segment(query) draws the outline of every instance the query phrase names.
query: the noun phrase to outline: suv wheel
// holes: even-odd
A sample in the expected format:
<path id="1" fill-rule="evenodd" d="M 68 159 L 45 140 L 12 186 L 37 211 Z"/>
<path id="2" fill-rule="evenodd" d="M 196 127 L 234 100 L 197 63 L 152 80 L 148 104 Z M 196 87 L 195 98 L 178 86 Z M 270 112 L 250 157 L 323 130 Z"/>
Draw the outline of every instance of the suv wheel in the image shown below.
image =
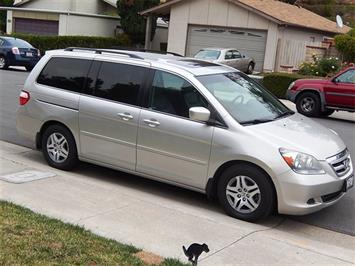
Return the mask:
<path id="1" fill-rule="evenodd" d="M 77 150 L 74 138 L 68 129 L 60 125 L 52 125 L 46 129 L 43 135 L 42 140 L 42 148 L 44 156 L 49 165 L 56 168 L 64 170 L 70 170 L 75 167 L 78 162 L 77 154 Z"/>
<path id="2" fill-rule="evenodd" d="M 240 165 L 236 165 L 227 169 L 221 176 L 218 183 L 218 198 L 226 213 L 233 217 L 243 220 L 252 222 L 267 217 L 272 212 L 274 205 L 274 194 L 273 189 L 268 177 L 259 169 L 249 165 L 242 164 Z"/>
<path id="3" fill-rule="evenodd" d="M 0 56 L 0 69 L 7 69 L 8 67 L 7 61 L 5 57 L 4 56 Z"/>
<path id="4" fill-rule="evenodd" d="M 296 102 L 296 107 L 298 112 L 306 116 L 319 116 L 320 114 L 320 101 L 319 96 L 314 93 L 310 92 L 306 92 L 301 94 L 298 98 Z"/>

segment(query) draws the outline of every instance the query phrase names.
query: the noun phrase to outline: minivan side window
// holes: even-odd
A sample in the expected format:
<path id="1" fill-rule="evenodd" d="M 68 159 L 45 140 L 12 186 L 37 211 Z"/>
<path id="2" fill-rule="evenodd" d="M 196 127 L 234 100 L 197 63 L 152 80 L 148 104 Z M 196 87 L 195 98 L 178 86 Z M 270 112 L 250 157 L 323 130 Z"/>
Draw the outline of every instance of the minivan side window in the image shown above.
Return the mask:
<path id="1" fill-rule="evenodd" d="M 132 105 L 138 105 L 138 99 L 139 91 L 143 83 L 145 75 L 147 74 L 148 69 L 143 67 L 117 63 L 103 62 L 97 79 L 95 91 L 95 96 L 115 101 Z"/>
<path id="2" fill-rule="evenodd" d="M 50 59 L 40 74 L 37 79 L 37 83 L 53 87 L 64 89 L 70 91 L 77 92 L 81 92 L 90 66 L 92 61 L 85 59 L 63 58 L 59 57 L 55 57 Z"/>
<path id="3" fill-rule="evenodd" d="M 208 108 L 208 103 L 198 90 L 193 87 L 189 82 L 178 76 L 165 72 L 157 70 L 154 77 L 151 90 L 149 109 L 180 116 L 185 118 L 189 118 L 189 109 L 192 107 L 203 107 Z"/>

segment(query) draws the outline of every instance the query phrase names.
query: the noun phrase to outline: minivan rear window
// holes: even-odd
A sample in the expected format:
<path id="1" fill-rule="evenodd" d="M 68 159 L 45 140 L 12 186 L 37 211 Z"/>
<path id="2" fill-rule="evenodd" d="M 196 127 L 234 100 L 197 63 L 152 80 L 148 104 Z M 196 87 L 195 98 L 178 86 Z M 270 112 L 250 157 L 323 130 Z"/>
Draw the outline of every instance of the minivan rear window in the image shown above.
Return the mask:
<path id="1" fill-rule="evenodd" d="M 148 69 L 143 67 L 135 66 L 124 64 L 117 63 L 103 62 L 97 79 L 95 91 L 95 96 L 115 101 L 132 105 L 137 105 L 139 92 Z"/>
<path id="2" fill-rule="evenodd" d="M 92 61 L 92 60 L 55 57 L 49 60 L 49 61 L 42 71 L 37 79 L 37 83 L 53 87 L 64 89 L 70 91 L 77 92 L 81 92 L 88 72 Z"/>

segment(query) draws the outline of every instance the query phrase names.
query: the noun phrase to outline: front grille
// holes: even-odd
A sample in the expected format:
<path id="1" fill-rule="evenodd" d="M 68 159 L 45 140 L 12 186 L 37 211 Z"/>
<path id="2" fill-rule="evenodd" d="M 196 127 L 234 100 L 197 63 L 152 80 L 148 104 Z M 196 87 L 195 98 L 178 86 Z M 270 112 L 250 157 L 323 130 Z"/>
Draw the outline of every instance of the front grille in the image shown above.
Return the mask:
<path id="1" fill-rule="evenodd" d="M 335 172 L 339 177 L 343 176 L 347 173 L 348 173 L 351 167 L 351 159 L 348 151 L 347 149 L 334 156 L 327 159 L 327 161 L 331 166 Z"/>

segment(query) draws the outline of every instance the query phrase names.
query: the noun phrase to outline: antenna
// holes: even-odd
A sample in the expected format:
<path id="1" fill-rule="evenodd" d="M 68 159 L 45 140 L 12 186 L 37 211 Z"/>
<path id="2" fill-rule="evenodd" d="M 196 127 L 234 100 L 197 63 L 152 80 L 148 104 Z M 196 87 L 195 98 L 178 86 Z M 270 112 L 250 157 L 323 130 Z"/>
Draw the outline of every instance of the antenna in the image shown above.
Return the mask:
<path id="1" fill-rule="evenodd" d="M 336 18 L 337 27 L 339 28 L 343 28 L 344 24 L 342 19 L 340 15 L 337 15 Z"/>

